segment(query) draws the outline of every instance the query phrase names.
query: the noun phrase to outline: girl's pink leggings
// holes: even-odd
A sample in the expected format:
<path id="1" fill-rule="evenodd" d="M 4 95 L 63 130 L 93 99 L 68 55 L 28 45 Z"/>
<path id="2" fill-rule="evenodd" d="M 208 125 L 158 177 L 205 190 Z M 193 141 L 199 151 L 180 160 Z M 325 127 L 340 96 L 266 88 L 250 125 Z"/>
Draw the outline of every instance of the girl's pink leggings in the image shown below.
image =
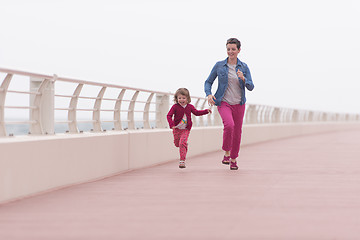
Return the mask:
<path id="1" fill-rule="evenodd" d="M 222 119 L 224 127 L 223 134 L 223 144 L 222 149 L 225 151 L 230 151 L 230 155 L 231 159 L 235 159 L 238 157 L 240 148 L 242 129 L 243 119 L 245 111 L 245 104 L 241 105 L 240 104 L 232 105 L 225 102 L 221 102 L 221 105 L 217 107 L 219 113 Z"/>
<path id="2" fill-rule="evenodd" d="M 187 143 L 190 131 L 187 129 L 179 129 L 175 128 L 174 130 L 173 128 L 174 142 L 175 146 L 178 147 L 179 147 L 180 159 L 180 160 L 184 160 L 186 159 L 187 149 L 188 151 Z"/>

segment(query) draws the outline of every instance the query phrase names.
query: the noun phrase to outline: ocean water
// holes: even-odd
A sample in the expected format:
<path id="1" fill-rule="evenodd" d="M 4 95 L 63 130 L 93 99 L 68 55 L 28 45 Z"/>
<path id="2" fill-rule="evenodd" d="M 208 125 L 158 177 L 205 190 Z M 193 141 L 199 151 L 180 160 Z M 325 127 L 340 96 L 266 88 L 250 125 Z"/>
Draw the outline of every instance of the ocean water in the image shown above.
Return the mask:
<path id="1" fill-rule="evenodd" d="M 28 135 L 30 131 L 30 125 L 28 124 L 5 124 L 6 130 L 8 136 L 11 135 L 15 136 L 22 135 Z M 56 123 L 54 127 L 55 133 L 65 133 L 69 130 L 68 125 L 69 124 L 63 123 Z M 79 121 L 78 126 L 79 131 L 87 132 L 91 132 L 93 128 L 93 127 L 92 123 L 84 123 L 80 122 Z M 114 123 L 112 122 L 102 122 L 101 125 L 103 130 L 110 131 L 114 129 Z M 142 129 L 143 127 L 143 121 L 135 121 L 135 125 L 136 129 Z M 152 128 L 156 128 L 156 120 L 150 120 L 150 127 Z M 128 128 L 128 123 L 124 121 L 123 123 L 122 121 L 122 129 L 125 130 Z M 17 122 L 21 121 L 25 121 L 27 120 L 15 119 L 17 120 L 11 119 L 11 121 L 15 121 Z M 203 120 L 205 126 L 207 126 L 207 120 L 205 117 Z"/>
<path id="2" fill-rule="evenodd" d="M 30 127 L 29 124 L 5 124 L 7 135 L 15 135 L 13 136 L 22 135 L 28 135 L 30 131 Z M 88 132 L 89 132 L 93 129 L 93 125 L 90 123 L 78 123 L 78 127 L 79 131 Z M 55 124 L 54 129 L 55 127 L 55 133 L 66 133 L 68 130 L 68 125 L 66 124 Z M 114 123 L 109 123 L 105 122 L 107 123 L 102 123 L 102 129 L 107 131 L 111 131 L 114 127 Z M 143 128 L 143 122 L 135 122 L 135 126 L 138 130 Z M 122 127 L 124 130 L 128 128 L 128 126 L 127 122 L 124 122 Z M 150 121 L 150 127 L 155 128 L 155 121 Z"/>

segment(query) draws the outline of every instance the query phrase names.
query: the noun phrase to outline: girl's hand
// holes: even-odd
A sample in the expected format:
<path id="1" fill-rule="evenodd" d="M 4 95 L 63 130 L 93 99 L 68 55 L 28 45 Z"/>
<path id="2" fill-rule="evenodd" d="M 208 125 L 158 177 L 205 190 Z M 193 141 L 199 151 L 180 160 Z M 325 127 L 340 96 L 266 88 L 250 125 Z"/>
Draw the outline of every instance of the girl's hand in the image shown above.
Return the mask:
<path id="1" fill-rule="evenodd" d="M 208 109 L 208 113 L 212 113 L 211 109 Z"/>
<path id="2" fill-rule="evenodd" d="M 243 72 L 241 72 L 238 68 L 237 74 L 240 79 L 245 83 L 245 76 L 244 78 Z"/>
<path id="3" fill-rule="evenodd" d="M 215 103 L 214 99 L 215 101 L 216 99 L 213 95 L 209 95 L 208 94 L 207 99 L 209 106 L 213 106 Z"/>
<path id="4" fill-rule="evenodd" d="M 172 129 L 175 129 L 175 126 L 173 126 Z"/>

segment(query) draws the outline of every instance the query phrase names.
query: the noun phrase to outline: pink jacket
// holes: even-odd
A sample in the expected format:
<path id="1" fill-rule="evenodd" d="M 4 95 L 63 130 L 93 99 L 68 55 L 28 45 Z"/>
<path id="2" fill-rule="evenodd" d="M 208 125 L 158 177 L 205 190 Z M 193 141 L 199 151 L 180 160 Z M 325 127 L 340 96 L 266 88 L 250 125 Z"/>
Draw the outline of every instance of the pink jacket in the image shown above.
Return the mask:
<path id="1" fill-rule="evenodd" d="M 167 115 L 167 118 L 170 128 L 179 124 L 184 114 L 186 114 L 187 120 L 187 129 L 190 130 L 192 126 L 191 116 L 191 112 L 192 113 L 197 116 L 208 114 L 208 109 L 204 110 L 197 110 L 193 105 L 189 104 L 184 108 L 179 104 L 177 103 L 172 106 Z M 174 116 L 174 121 L 173 118 L 173 114 Z"/>

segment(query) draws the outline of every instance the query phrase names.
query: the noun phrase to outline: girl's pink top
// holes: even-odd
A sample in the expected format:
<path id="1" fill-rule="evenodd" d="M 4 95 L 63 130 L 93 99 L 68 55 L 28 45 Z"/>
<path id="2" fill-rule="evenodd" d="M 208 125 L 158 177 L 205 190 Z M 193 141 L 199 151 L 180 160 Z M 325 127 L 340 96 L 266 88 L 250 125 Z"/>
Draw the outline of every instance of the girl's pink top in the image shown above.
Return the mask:
<path id="1" fill-rule="evenodd" d="M 182 119 L 183 115 L 186 114 L 187 120 L 187 125 L 186 129 L 190 130 L 192 126 L 191 113 L 195 114 L 193 115 L 199 116 L 204 115 L 209 113 L 208 109 L 204 110 L 197 110 L 193 105 L 189 104 L 184 108 L 179 104 L 177 103 L 172 106 L 167 115 L 167 119 L 170 127 L 171 128 L 178 125 Z"/>

